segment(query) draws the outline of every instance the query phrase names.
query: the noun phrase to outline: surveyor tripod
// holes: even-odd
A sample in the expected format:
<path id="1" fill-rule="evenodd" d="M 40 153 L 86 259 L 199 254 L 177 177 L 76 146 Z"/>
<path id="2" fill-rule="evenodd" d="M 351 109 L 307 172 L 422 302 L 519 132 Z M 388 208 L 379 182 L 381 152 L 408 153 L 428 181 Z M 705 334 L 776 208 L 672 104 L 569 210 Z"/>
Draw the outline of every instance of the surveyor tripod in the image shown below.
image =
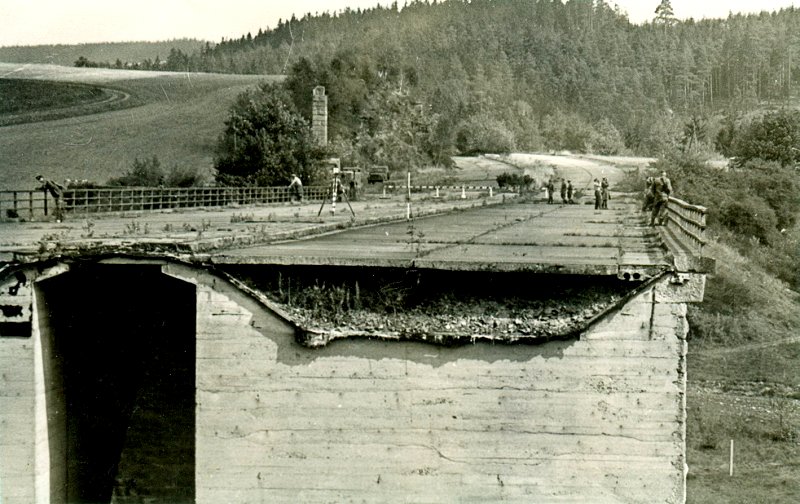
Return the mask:
<path id="1" fill-rule="evenodd" d="M 355 213 L 349 201 L 347 193 L 342 184 L 339 173 L 334 173 L 331 185 L 331 195 L 330 199 L 331 203 L 331 215 L 335 215 L 337 198 L 338 194 L 341 194 L 343 199 L 347 204 L 353 217 L 355 217 Z M 318 217 L 320 216 L 323 209 L 328 198 L 324 197 L 320 208 L 318 212 Z"/>

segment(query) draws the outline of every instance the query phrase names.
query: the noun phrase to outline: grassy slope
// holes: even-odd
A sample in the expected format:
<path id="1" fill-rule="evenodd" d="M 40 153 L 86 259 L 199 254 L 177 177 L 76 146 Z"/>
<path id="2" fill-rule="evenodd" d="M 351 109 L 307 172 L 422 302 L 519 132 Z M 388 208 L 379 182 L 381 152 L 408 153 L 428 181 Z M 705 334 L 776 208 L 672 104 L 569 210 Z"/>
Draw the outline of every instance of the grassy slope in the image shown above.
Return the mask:
<path id="1" fill-rule="evenodd" d="M 37 110 L 76 105 L 86 102 L 93 102 L 102 99 L 104 94 L 102 88 L 85 85 L 69 83 L 54 83 L 32 80 L 22 80 L 0 79 L 0 116 L 4 115 Z"/>
<path id="2" fill-rule="evenodd" d="M 688 437 L 688 461 L 690 469 L 688 484 L 689 503 L 759 503 L 800 502 L 800 364 L 800 297 L 751 262 L 723 244 L 716 242 L 710 245 L 708 253 L 717 259 L 717 274 L 708 279 L 706 299 L 702 305 L 690 308 L 690 321 L 695 327 L 703 325 L 705 338 L 692 337 L 689 346 Z M 735 463 L 734 477 L 728 477 L 730 439 L 734 439 Z"/>
<path id="3" fill-rule="evenodd" d="M 102 183 L 129 170 L 135 158 L 148 158 L 157 155 L 163 166 L 196 166 L 211 171 L 214 145 L 223 128 L 228 108 L 238 93 L 268 77 L 206 74 L 163 74 L 144 72 L 122 72 L 75 69 L 66 67 L 34 67 L 12 74 L 17 77 L 88 82 L 127 93 L 141 105 L 126 109 L 56 120 L 0 127 L 0 189 L 28 189 L 34 186 L 34 175 L 41 172 L 57 180 L 72 179 L 87 179 Z"/>

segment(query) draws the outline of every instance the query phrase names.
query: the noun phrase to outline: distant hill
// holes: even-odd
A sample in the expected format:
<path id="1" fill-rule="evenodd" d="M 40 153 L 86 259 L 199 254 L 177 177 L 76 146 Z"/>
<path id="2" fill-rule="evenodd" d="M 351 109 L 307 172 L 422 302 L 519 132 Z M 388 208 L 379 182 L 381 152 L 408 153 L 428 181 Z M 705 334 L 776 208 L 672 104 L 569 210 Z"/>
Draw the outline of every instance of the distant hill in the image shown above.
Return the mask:
<path id="1" fill-rule="evenodd" d="M 101 184 L 130 170 L 135 159 L 150 159 L 156 155 L 164 167 L 196 168 L 208 176 L 212 172 L 214 150 L 218 136 L 222 132 L 229 107 L 239 93 L 265 80 L 275 80 L 281 77 L 135 71 L 80 68 L 31 64 L 7 71 L 15 65 L 0 64 L 0 74 L 14 75 L 2 79 L 5 85 L 16 83 L 22 86 L 31 86 L 33 78 L 52 94 L 65 94 L 65 83 L 89 84 L 125 101 L 135 101 L 135 106 L 115 110 L 86 114 L 87 103 L 56 110 L 62 118 L 0 127 L 0 190 L 35 188 L 34 176 L 40 172 L 58 181 L 68 179 L 87 179 Z M 63 105 L 70 105 L 69 97 L 63 97 Z M 71 116 L 64 115 L 71 111 L 75 113 Z"/>
<path id="2" fill-rule="evenodd" d="M 112 64 L 118 59 L 122 62 L 140 62 L 145 60 L 166 59 L 172 49 L 189 53 L 198 52 L 206 42 L 195 39 L 177 39 L 168 41 L 154 42 L 139 42 L 99 43 L 72 45 L 48 45 L 0 47 L 0 62 L 17 63 L 29 63 L 52 64 L 66 66 L 72 66 L 81 56 L 90 61 L 102 63 L 108 62 Z"/>

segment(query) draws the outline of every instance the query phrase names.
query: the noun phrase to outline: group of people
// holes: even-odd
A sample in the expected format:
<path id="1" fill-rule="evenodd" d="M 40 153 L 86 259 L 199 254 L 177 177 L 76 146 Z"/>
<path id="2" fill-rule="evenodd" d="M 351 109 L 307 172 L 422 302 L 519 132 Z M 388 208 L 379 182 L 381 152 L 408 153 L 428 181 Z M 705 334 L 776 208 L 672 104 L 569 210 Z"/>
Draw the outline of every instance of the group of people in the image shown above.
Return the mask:
<path id="1" fill-rule="evenodd" d="M 672 192 L 672 187 L 671 182 L 666 173 L 662 171 L 660 177 L 648 177 L 646 180 L 646 185 L 644 193 L 644 202 L 642 210 L 644 212 L 650 211 L 650 226 L 660 225 L 664 225 L 666 221 L 667 204 Z"/>
<path id="2" fill-rule="evenodd" d="M 602 181 L 594 179 L 593 183 L 594 187 L 595 209 L 608 209 L 609 191 L 609 183 L 607 178 L 603 176 Z M 574 187 L 571 181 L 561 178 L 560 195 L 563 204 L 575 204 L 573 197 L 575 193 Z M 545 189 L 547 194 L 547 203 L 553 205 L 556 183 L 551 177 L 545 185 Z"/>
<path id="3" fill-rule="evenodd" d="M 609 183 L 606 177 L 603 177 L 601 182 L 596 177 L 593 181 L 595 203 L 594 206 L 595 210 L 602 209 L 608 209 L 609 189 Z"/>
<path id="4" fill-rule="evenodd" d="M 566 180 L 561 177 L 560 194 L 563 204 L 574 204 L 575 202 L 573 199 L 574 189 L 571 180 Z M 554 202 L 555 182 L 551 177 L 545 186 L 547 194 L 547 204 L 553 204 Z"/>

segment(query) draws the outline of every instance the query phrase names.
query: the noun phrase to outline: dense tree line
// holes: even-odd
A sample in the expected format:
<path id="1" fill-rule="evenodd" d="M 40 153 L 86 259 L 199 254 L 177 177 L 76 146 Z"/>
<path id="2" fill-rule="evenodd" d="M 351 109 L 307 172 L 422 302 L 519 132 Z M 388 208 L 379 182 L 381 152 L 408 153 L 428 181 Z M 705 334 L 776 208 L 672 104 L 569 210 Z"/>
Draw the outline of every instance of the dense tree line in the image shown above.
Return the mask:
<path id="1" fill-rule="evenodd" d="M 603 0 L 453 0 L 435 1 L 360 10 L 306 15 L 279 22 L 275 28 L 204 46 L 191 55 L 175 49 L 161 65 L 161 69 L 290 75 L 290 92 L 299 111 L 309 119 L 311 88 L 319 83 L 327 87 L 331 102 L 332 139 L 345 140 L 353 152 L 376 157 L 375 153 L 406 149 L 404 145 L 368 145 L 383 130 L 402 124 L 413 124 L 414 132 L 405 131 L 406 140 L 421 157 L 437 161 L 457 151 L 558 148 L 613 153 L 623 149 L 655 155 L 674 145 L 698 141 L 697 132 L 709 144 L 720 127 L 704 118 L 721 110 L 734 122 L 739 115 L 765 102 L 786 104 L 798 79 L 798 49 L 800 45 L 800 10 L 791 7 L 772 14 L 732 15 L 726 19 L 677 21 L 668 1 L 653 2 L 654 20 L 637 26 Z M 408 109 L 377 125 L 377 108 L 397 109 L 399 100 Z M 686 123 L 704 127 L 686 136 Z M 394 102 L 381 104 L 375 93 Z"/>

